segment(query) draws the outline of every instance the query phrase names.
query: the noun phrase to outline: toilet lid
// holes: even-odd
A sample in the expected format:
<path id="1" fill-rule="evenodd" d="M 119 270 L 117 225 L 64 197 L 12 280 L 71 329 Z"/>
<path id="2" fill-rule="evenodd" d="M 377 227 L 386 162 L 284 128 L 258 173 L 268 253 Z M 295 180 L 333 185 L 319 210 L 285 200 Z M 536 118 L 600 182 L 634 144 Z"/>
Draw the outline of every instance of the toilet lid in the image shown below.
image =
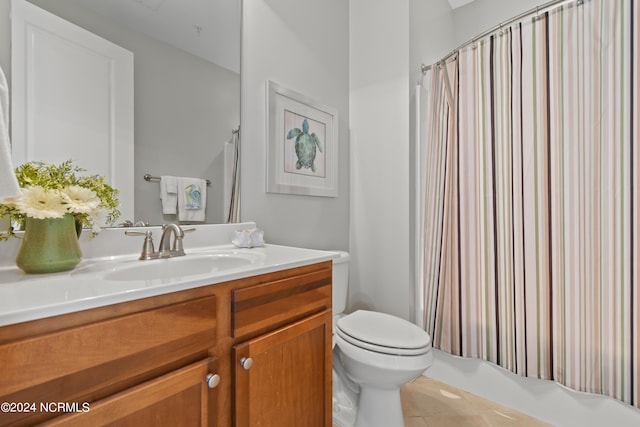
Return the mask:
<path id="1" fill-rule="evenodd" d="M 430 336 L 423 330 L 416 325 L 398 317 L 383 313 L 360 310 L 338 319 L 336 331 L 345 340 L 355 345 L 374 351 L 393 354 L 422 354 L 428 351 L 430 344 Z"/>

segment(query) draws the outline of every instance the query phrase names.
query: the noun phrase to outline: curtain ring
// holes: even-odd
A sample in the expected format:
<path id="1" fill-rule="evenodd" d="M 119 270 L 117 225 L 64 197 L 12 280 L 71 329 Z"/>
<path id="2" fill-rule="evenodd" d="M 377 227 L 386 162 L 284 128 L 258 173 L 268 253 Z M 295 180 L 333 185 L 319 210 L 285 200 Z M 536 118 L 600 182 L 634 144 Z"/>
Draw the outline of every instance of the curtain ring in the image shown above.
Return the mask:
<path id="1" fill-rule="evenodd" d="M 532 18 L 532 21 L 535 22 L 541 19 L 540 15 L 539 14 L 539 6 L 536 6 L 535 10 L 535 14 Z"/>

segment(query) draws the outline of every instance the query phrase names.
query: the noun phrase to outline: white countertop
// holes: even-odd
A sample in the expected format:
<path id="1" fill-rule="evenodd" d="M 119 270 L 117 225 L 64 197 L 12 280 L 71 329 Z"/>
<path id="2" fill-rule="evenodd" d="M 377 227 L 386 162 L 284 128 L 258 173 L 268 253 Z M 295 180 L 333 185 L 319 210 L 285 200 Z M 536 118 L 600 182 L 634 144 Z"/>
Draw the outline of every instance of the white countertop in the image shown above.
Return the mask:
<path id="1" fill-rule="evenodd" d="M 137 261 L 138 254 L 132 254 L 84 259 L 73 271 L 41 275 L 25 274 L 14 266 L 0 267 L 0 326 L 49 317 L 183 290 L 331 260 L 339 256 L 334 252 L 290 247 L 268 244 L 262 247 L 247 249 L 239 249 L 231 244 L 205 246 L 201 246 L 190 249 L 185 241 L 186 256 L 180 258 L 194 257 L 208 253 L 224 251 L 233 252 L 251 259 L 251 264 L 218 272 L 182 277 L 116 281 L 103 278 L 101 274 L 95 274 L 95 269 L 106 270 L 115 265 L 164 262 L 165 260 Z"/>

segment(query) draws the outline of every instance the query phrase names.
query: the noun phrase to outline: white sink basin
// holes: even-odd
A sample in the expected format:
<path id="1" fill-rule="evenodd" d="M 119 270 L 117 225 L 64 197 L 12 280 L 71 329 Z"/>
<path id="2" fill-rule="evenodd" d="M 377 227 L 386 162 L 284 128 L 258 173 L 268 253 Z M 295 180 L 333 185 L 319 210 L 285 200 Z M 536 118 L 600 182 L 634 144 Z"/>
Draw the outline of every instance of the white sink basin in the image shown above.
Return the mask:
<path id="1" fill-rule="evenodd" d="M 235 252 L 225 252 L 190 255 L 165 259 L 142 261 L 135 260 L 119 261 L 112 261 L 93 264 L 79 268 L 72 272 L 72 276 L 85 277 L 89 275 L 108 281 L 136 281 L 140 280 L 149 281 L 157 280 L 172 281 L 200 275 L 212 275 L 223 272 L 245 268 L 257 262 L 261 256 L 256 254 Z"/>

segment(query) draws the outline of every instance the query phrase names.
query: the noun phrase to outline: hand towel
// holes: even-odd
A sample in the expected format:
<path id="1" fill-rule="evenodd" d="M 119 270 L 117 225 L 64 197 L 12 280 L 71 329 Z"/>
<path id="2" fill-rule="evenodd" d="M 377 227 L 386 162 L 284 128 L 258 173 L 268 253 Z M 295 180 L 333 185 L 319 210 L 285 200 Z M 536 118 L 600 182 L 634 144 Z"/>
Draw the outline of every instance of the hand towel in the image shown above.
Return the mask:
<path id="1" fill-rule="evenodd" d="M 162 204 L 162 210 L 163 214 L 176 214 L 177 212 L 178 192 L 177 177 L 171 176 L 160 176 L 160 197 Z"/>
<path id="2" fill-rule="evenodd" d="M 198 178 L 182 177 L 178 177 L 177 181 L 178 189 L 178 219 L 181 221 L 205 221 L 206 197 L 207 187 L 206 180 Z"/>
<path id="3" fill-rule="evenodd" d="M 9 94 L 8 85 L 4 73 L 0 67 L 0 201 L 6 198 L 19 196 L 20 192 L 19 186 L 14 171 L 14 167 L 11 158 L 11 151 L 9 135 Z"/>

